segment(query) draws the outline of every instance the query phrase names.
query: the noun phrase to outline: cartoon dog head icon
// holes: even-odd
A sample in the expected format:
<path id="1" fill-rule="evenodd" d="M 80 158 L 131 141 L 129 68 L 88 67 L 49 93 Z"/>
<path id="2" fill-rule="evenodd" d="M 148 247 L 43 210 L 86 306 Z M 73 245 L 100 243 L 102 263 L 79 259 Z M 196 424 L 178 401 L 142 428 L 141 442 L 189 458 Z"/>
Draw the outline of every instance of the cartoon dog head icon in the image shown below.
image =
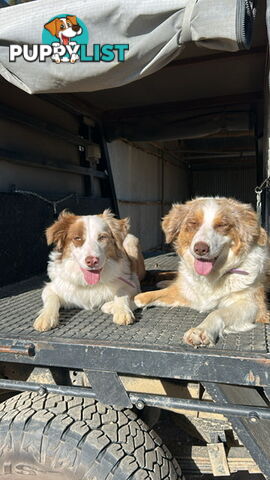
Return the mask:
<path id="1" fill-rule="evenodd" d="M 68 45 L 73 38 L 78 35 L 82 34 L 82 27 L 78 24 L 77 17 L 72 15 L 68 15 L 68 16 L 60 18 L 56 18 L 44 25 L 44 28 L 48 30 L 52 35 L 57 37 L 62 45 Z"/>

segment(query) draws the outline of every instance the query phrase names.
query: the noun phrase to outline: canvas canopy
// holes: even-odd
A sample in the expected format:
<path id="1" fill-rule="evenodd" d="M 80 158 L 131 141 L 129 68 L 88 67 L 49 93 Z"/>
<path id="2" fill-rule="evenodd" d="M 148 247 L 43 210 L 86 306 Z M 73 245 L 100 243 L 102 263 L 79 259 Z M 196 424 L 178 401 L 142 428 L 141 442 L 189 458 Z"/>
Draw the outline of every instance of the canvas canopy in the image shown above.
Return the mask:
<path id="1" fill-rule="evenodd" d="M 253 1 L 245 0 L 163 0 L 159 2 L 152 0 L 137 1 L 131 0 L 93 0 L 89 1 L 81 0 L 45 0 L 37 0 L 0 9 L 0 73 L 7 80 L 29 93 L 36 93 L 94 91 L 116 87 L 137 80 L 158 70 L 182 52 L 187 42 L 196 42 L 197 45 L 224 51 L 234 51 L 250 47 L 252 24 L 255 11 Z M 78 42 L 81 36 L 80 45 L 87 45 L 87 57 L 80 56 L 73 64 L 69 61 L 61 61 L 57 63 L 48 57 L 43 60 L 31 60 L 31 55 L 34 51 L 34 45 L 46 44 L 52 37 L 55 44 L 68 42 L 65 36 L 60 38 L 57 30 L 43 28 L 57 17 L 66 18 L 71 16 L 73 21 L 78 21 L 77 32 L 81 33 L 72 39 Z M 94 44 L 99 46 L 108 45 L 128 45 L 128 50 L 124 50 L 125 60 L 120 62 L 118 56 L 110 61 L 89 61 L 93 53 Z M 10 47 L 17 44 L 17 53 L 22 48 L 28 47 L 28 61 L 21 55 L 10 61 Z"/>

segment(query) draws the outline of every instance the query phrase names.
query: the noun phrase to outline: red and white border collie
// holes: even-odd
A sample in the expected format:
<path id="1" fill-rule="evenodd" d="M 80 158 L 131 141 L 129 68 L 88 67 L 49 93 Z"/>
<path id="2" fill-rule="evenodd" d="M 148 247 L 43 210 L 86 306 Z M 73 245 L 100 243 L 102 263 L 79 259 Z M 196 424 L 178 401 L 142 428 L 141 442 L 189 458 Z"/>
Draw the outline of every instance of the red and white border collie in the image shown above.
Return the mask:
<path id="1" fill-rule="evenodd" d="M 133 311 L 136 307 L 132 299 L 140 290 L 140 281 L 145 275 L 144 263 L 138 239 L 129 233 L 129 219 L 116 220 L 110 210 L 105 210 L 102 215 L 78 216 L 65 211 L 61 213 L 57 221 L 46 230 L 47 244 L 55 244 L 56 248 L 51 252 L 48 267 L 48 275 L 51 281 L 45 287 L 42 293 L 43 307 L 34 323 L 34 329 L 41 331 L 46 331 L 56 327 L 59 322 L 59 307 L 77 307 L 89 310 L 100 307 L 106 313 L 113 314 L 113 321 L 121 326 L 133 323 L 134 319 Z"/>
<path id="2" fill-rule="evenodd" d="M 172 306 L 187 306 L 202 312 L 211 311 L 200 325 L 187 331 L 184 336 L 184 342 L 196 347 L 200 346 L 213 345 L 223 333 L 247 331 L 254 327 L 255 322 L 269 323 L 269 318 L 265 302 L 265 294 L 264 289 L 269 260 L 268 239 L 265 231 L 259 226 L 256 215 L 252 207 L 229 198 L 207 197 L 193 200 L 183 204 L 175 204 L 163 220 L 162 226 L 166 236 L 167 243 L 173 242 L 180 259 L 179 271 L 175 282 L 170 284 L 167 288 L 157 291 L 142 293 L 135 297 L 135 302 L 138 307 L 143 307 L 147 305 Z"/>

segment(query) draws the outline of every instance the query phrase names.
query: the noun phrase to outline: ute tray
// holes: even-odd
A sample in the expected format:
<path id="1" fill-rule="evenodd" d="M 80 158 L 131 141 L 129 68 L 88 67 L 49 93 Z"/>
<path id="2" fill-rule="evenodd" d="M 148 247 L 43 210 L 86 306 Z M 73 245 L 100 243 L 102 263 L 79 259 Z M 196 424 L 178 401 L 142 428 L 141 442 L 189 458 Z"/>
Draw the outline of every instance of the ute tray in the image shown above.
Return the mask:
<path id="1" fill-rule="evenodd" d="M 171 308 L 151 307 L 143 311 L 137 310 L 135 324 L 127 326 L 120 326 L 113 324 L 111 316 L 103 313 L 99 310 L 93 312 L 78 309 L 62 310 L 60 316 L 60 325 L 55 329 L 42 333 L 35 331 L 32 325 L 42 305 L 41 298 L 41 290 L 46 277 L 38 276 L 0 289 L 0 360 L 79 368 L 105 369 L 146 375 L 214 381 L 224 381 L 228 383 L 253 384 L 268 385 L 269 339 L 270 326 L 259 324 L 253 330 L 244 333 L 225 335 L 214 347 L 194 349 L 182 343 L 182 338 L 186 330 L 198 324 L 206 315 L 188 308 Z M 154 254 L 146 259 L 147 269 L 172 270 L 177 269 L 177 257 L 175 253 L 166 253 Z M 30 356 L 1 352 L 1 346 L 27 345 L 32 344 L 35 348 L 35 355 Z M 266 372 L 262 379 L 261 370 Z"/>

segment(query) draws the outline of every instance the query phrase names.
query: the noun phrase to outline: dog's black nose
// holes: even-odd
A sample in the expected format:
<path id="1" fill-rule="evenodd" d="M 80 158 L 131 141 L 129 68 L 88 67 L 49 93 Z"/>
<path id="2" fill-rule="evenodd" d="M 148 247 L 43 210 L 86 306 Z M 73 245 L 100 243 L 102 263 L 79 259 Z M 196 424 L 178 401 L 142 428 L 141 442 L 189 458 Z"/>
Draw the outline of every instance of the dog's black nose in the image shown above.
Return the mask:
<path id="1" fill-rule="evenodd" d="M 81 27 L 78 25 L 73 25 L 72 28 L 72 30 L 76 31 L 75 32 L 79 31 Z"/>
<path id="2" fill-rule="evenodd" d="M 204 242 L 197 242 L 194 246 L 194 252 L 199 256 L 203 256 L 210 252 L 208 251 L 210 250 L 208 244 L 207 244 Z"/>

